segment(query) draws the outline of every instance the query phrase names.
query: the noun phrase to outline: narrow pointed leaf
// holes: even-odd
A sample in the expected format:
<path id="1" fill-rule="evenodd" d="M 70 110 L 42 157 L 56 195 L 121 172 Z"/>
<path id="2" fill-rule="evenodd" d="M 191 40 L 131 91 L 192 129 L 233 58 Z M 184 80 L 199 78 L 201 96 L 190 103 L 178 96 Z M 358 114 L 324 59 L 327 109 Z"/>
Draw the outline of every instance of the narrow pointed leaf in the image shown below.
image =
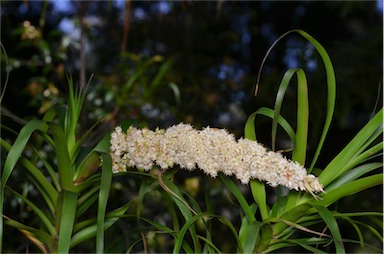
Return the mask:
<path id="1" fill-rule="evenodd" d="M 249 222 L 256 221 L 255 216 L 251 208 L 246 200 L 244 196 L 233 181 L 228 177 L 221 173 L 219 173 L 219 176 L 225 184 L 230 190 L 234 196 L 235 196 L 239 203 Z"/>
<path id="2" fill-rule="evenodd" d="M 5 160 L 3 171 L 1 177 L 1 186 L 3 189 L 5 185 L 14 168 L 20 157 L 26 145 L 29 140 L 32 133 L 38 129 L 46 125 L 47 124 L 43 121 L 39 120 L 32 120 L 23 127 L 17 137 Z"/>
<path id="3" fill-rule="evenodd" d="M 63 190 L 63 198 L 60 227 L 58 238 L 58 253 L 69 253 L 70 246 L 71 242 L 71 238 L 74 224 L 75 224 L 76 210 L 78 195 L 77 193 Z"/>
<path id="4" fill-rule="evenodd" d="M 67 140 L 66 140 L 64 132 L 60 126 L 55 124 L 50 125 L 52 131 L 55 143 L 55 150 L 57 158 L 57 163 L 58 171 L 59 175 L 60 185 L 63 190 L 71 191 L 74 189 L 73 176 L 74 172 L 72 167 L 68 149 Z"/>
<path id="5" fill-rule="evenodd" d="M 336 220 L 332 214 L 326 207 L 318 205 L 314 205 L 314 206 L 317 210 L 319 214 L 327 225 L 332 234 L 334 243 L 335 243 L 336 251 L 338 253 L 345 253 L 345 248 L 343 243 L 343 239 L 341 236 L 337 221 Z"/>
<path id="6" fill-rule="evenodd" d="M 96 253 L 104 253 L 104 230 L 105 216 L 107 205 L 108 198 L 110 190 L 112 178 L 112 160 L 110 154 L 102 154 L 103 162 L 101 179 L 99 195 L 98 201 L 97 222 L 96 248 Z"/>

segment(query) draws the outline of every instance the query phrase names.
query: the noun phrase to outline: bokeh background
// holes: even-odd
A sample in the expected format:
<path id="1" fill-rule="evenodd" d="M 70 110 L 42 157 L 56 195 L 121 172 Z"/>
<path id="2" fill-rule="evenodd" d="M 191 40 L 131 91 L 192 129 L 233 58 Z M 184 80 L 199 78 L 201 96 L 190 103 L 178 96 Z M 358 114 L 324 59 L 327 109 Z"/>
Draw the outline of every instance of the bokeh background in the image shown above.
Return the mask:
<path id="1" fill-rule="evenodd" d="M 206 126 L 225 128 L 241 138 L 246 118 L 261 106 L 272 107 L 279 83 L 287 68 L 304 68 L 309 82 L 311 119 L 310 123 L 309 154 L 315 148 L 324 121 L 326 102 L 326 79 L 321 60 L 312 46 L 300 36 L 293 34 L 279 42 L 268 58 L 262 71 L 258 96 L 253 95 L 261 62 L 271 44 L 282 34 L 292 29 L 302 29 L 317 39 L 329 53 L 335 68 L 337 83 L 337 96 L 335 116 L 318 167 L 326 165 L 347 143 L 370 118 L 376 106 L 382 107 L 383 60 L 383 4 L 382 0 L 372 1 L 142 1 L 117 0 L 103 1 L 26 1 L 1 1 L 1 41 L 6 51 L 1 53 L 1 84 L 3 93 L 8 70 L 9 77 L 4 97 L 1 104 L 2 124 L 17 130 L 21 128 L 21 122 L 42 116 L 50 107 L 67 102 L 67 76 L 71 75 L 79 86 L 85 86 L 90 81 L 87 99 L 82 113 L 80 134 L 100 119 L 100 125 L 94 131 L 92 139 L 95 143 L 120 122 L 131 118 L 139 126 L 164 128 L 180 122 L 189 123 L 198 129 Z M 363 193 L 364 198 L 354 197 L 339 204 L 347 210 L 382 209 L 382 187 Z M 115 191 L 123 200 L 112 200 L 110 205 L 127 202 L 134 193 L 136 182 L 132 180 L 116 180 Z M 295 118 L 296 85 L 292 84 L 285 99 L 282 114 L 293 123 Z M 271 125 L 270 119 L 259 119 L 258 124 L 258 139 L 268 147 L 270 143 Z M 287 137 L 281 135 L 278 149 L 288 148 Z M 180 178 L 180 184 L 184 184 L 188 178 L 200 173 L 190 173 Z M 222 188 L 212 181 L 212 193 Z M 156 206 L 155 198 L 147 204 L 149 210 Z M 217 208 L 223 208 L 226 202 L 217 201 Z M 2 137 L 12 136 L 6 130 L 2 130 Z M 159 216 L 163 213 L 159 207 L 155 216 Z M 235 217 L 235 211 L 224 211 Z"/>

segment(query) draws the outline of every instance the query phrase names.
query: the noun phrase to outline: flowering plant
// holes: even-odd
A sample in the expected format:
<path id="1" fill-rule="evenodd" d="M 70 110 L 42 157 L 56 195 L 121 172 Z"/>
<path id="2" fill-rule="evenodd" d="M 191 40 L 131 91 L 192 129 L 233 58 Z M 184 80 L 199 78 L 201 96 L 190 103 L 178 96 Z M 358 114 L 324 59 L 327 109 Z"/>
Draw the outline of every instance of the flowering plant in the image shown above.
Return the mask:
<path id="1" fill-rule="evenodd" d="M 94 243 L 97 254 L 105 252 L 105 232 L 119 220 L 124 221 L 133 218 L 140 225 L 130 229 L 130 236 L 139 231 L 139 239 L 130 240 L 134 237 L 121 238 L 120 232 L 112 234 L 114 242 L 129 239 L 123 251 L 130 253 L 142 241 L 144 251 L 162 241 L 157 239 L 166 234 L 171 238 L 159 251 L 207 253 L 235 252 L 242 253 L 265 253 L 288 248 L 294 246 L 315 253 L 346 253 L 345 242 L 357 243 L 360 251 L 381 251 L 366 243 L 365 232 L 370 233 L 382 241 L 382 212 L 339 212 L 335 205 L 339 200 L 383 183 L 382 162 L 374 161 L 382 152 L 382 108 L 336 157 L 323 169 L 315 167 L 332 119 L 335 103 L 335 75 L 329 56 L 322 46 L 308 34 L 300 30 L 292 30 L 280 37 L 266 55 L 281 38 L 295 32 L 307 39 L 318 51 L 324 64 L 327 77 L 327 106 L 324 127 L 311 163 L 307 164 L 307 148 L 309 107 L 306 77 L 303 69 L 290 69 L 285 73 L 277 94 L 274 109 L 261 108 L 251 114 L 245 125 L 245 137 L 237 140 L 225 130 L 210 128 L 196 130 L 186 124 L 179 124 L 164 130 L 137 129 L 129 122 L 118 127 L 94 146 L 88 148 L 85 143 L 93 128 L 78 138 L 78 122 L 86 91 L 75 89 L 70 79 L 68 106 L 63 108 L 51 108 L 41 120 L 33 120 L 25 124 L 13 143 L 0 137 L 1 147 L 7 152 L 0 178 L 0 252 L 5 229 L 14 228 L 22 234 L 43 253 L 67 253 L 81 243 Z M 233 217 L 215 212 L 211 194 L 208 189 L 203 195 L 206 201 L 203 205 L 177 183 L 174 179 L 179 167 L 192 171 L 198 168 L 213 177 L 217 176 L 230 192 L 229 204 L 239 205 L 240 226 L 236 224 Z M 113 172 L 117 178 L 130 178 L 139 191 L 129 202 L 117 208 L 107 209 L 108 197 L 119 188 L 126 192 L 128 188 L 116 187 L 112 181 Z M 295 131 L 281 114 L 282 102 L 289 83 L 296 74 L 298 83 L 297 120 Z M 268 149 L 256 141 L 255 127 L 258 114 L 272 118 L 272 150 Z M 144 198 L 164 201 L 169 219 L 151 219 L 143 212 Z M 277 126 L 282 127 L 294 144 L 290 160 L 275 151 Z M 350 224 L 356 232 L 358 241 L 342 237 L 338 223 L 342 220 Z M 226 246 L 221 239 L 217 239 L 216 221 L 230 232 L 225 237 L 234 239 L 236 246 Z M 36 191 L 30 194 L 30 188 L 10 185 L 21 172 L 25 172 L 30 184 Z M 20 200 L 20 214 L 10 214 L 4 208 L 11 196 Z M 267 202 L 266 184 L 272 186 L 277 193 L 276 201 Z M 23 210 L 34 215 L 25 220 Z M 248 185 L 252 198 L 246 197 Z M 372 225 L 357 218 L 373 221 Z M 140 170 L 127 170 L 133 166 Z M 237 184 L 234 176 L 243 184 Z M 124 225 L 120 231 L 127 230 Z"/>
<path id="2" fill-rule="evenodd" d="M 299 246 L 311 252 L 322 253 L 321 245 L 328 246 L 333 241 L 334 248 L 325 247 L 326 251 L 346 252 L 344 243 L 352 240 L 342 239 L 337 220 L 345 220 L 353 226 L 359 237 L 359 246 L 363 252 L 366 246 L 360 225 L 367 227 L 370 232 L 382 239 L 378 230 L 353 218 L 358 217 L 382 217 L 382 212 L 369 212 L 342 213 L 328 208 L 340 199 L 357 193 L 382 183 L 384 174 L 374 171 L 382 167 L 382 163 L 369 161 L 382 151 L 382 142 L 377 140 L 382 133 L 382 113 L 381 109 L 344 149 L 324 169 L 314 168 L 332 120 L 335 103 L 336 86 L 334 70 L 330 59 L 326 51 L 313 37 L 301 30 L 292 30 L 280 37 L 271 47 L 266 56 L 277 42 L 288 34 L 295 32 L 307 39 L 319 52 L 325 66 L 328 92 L 326 116 L 322 134 L 311 163 L 306 170 L 303 166 L 306 160 L 309 112 L 308 92 L 305 74 L 302 69 L 289 69 L 285 74 L 279 88 L 274 109 L 260 108 L 248 118 L 245 128 L 245 139 L 236 140 L 224 130 L 206 128 L 200 131 L 193 129 L 190 125 L 180 124 L 165 130 L 158 129 L 154 131 L 131 127 L 124 133 L 121 128 L 117 127 L 111 137 L 111 153 L 114 172 L 126 172 L 127 167 L 137 167 L 148 171 L 157 166 L 163 170 L 158 179 L 162 187 L 173 196 L 174 201 L 184 216 L 185 223 L 181 230 L 176 233 L 153 222 L 153 226 L 170 233 L 175 237 L 174 253 L 178 253 L 182 247 L 185 252 L 220 251 L 211 238 L 208 223 L 206 229 L 207 238 L 197 235 L 194 223 L 202 219 L 218 217 L 210 212 L 203 212 L 192 199 L 193 209 L 170 179 L 173 174 L 165 175 L 164 170 L 176 166 L 190 170 L 199 168 L 212 177 L 219 176 L 237 199 L 244 213 L 240 230 L 236 233 L 233 224 L 219 216 L 221 222 L 229 227 L 234 233 L 237 243 L 236 251 L 240 253 L 261 252 L 269 252 L 292 246 Z M 256 141 L 255 122 L 257 115 L 264 115 L 272 118 L 272 145 L 274 149 L 278 124 L 287 132 L 293 142 L 292 161 L 283 157 L 280 153 L 269 151 Z M 298 85 L 297 119 L 296 132 L 280 113 L 285 92 L 293 75 L 297 75 Z M 249 183 L 254 200 L 251 206 L 230 176 L 234 175 L 244 184 Z M 278 188 L 278 198 L 270 208 L 267 203 L 266 191 L 264 182 Z M 184 238 L 189 230 L 195 249 L 191 248 Z M 297 231 L 309 233 L 313 237 L 305 238 L 296 238 Z M 291 191 L 291 189 L 309 192 L 313 197 L 301 192 Z M 205 242 L 205 246 L 201 249 L 198 238 Z M 321 232 L 311 228 L 320 226 Z M 259 211 L 261 218 L 255 216 Z M 311 174 L 312 170 L 318 177 Z"/>

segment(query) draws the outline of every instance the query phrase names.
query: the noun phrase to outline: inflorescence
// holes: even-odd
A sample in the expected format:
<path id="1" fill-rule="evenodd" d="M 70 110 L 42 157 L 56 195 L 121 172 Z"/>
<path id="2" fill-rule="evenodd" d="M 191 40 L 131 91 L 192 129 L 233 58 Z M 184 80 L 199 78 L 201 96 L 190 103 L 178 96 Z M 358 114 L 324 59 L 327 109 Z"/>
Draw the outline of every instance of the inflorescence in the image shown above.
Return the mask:
<path id="1" fill-rule="evenodd" d="M 148 129 L 138 129 L 131 126 L 124 134 L 121 127 L 117 127 L 111 136 L 111 144 L 110 148 L 113 164 L 113 173 L 125 172 L 127 167 L 143 168 L 148 171 L 155 165 L 163 169 L 171 168 L 176 165 L 183 169 L 192 170 L 199 168 L 212 177 L 216 177 L 219 171 L 227 175 L 234 175 L 245 185 L 252 179 L 256 179 L 267 182 L 271 186 L 283 185 L 291 189 L 313 192 L 323 192 L 322 186 L 314 175 L 307 175 L 306 169 L 298 163 L 284 158 L 280 153 L 269 151 L 258 142 L 240 138 L 237 142 L 234 136 L 223 129 L 207 128 L 200 130 L 193 129 L 191 125 L 185 124 L 178 124 L 165 130 L 159 129 L 152 131 Z"/>

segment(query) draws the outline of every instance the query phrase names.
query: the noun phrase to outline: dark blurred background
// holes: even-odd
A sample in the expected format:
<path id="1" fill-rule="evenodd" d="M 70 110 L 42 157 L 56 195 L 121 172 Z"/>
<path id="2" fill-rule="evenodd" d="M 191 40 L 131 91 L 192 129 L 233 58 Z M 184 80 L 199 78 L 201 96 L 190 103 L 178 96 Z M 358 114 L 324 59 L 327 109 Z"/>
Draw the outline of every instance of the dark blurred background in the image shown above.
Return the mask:
<path id="1" fill-rule="evenodd" d="M 66 93 L 66 77 L 69 73 L 79 84 L 85 84 L 93 73 L 84 121 L 92 121 L 107 116 L 117 122 L 131 117 L 147 122 L 150 127 L 165 127 L 181 121 L 191 123 L 197 127 L 205 126 L 224 127 L 241 135 L 243 126 L 247 116 L 261 106 L 272 106 L 278 85 L 287 68 L 300 67 L 306 71 L 312 96 L 311 110 L 322 120 L 326 90 L 324 69 L 317 53 L 311 45 L 298 35 L 292 34 L 278 44 L 268 59 L 262 73 L 260 91 L 257 97 L 252 96 L 261 61 L 269 47 L 279 36 L 291 29 L 299 28 L 314 36 L 326 49 L 334 63 L 338 88 L 334 127 L 345 130 L 358 129 L 368 120 L 374 108 L 377 97 L 381 97 L 380 87 L 382 82 L 382 1 L 237 1 L 120 1 L 1 1 L 1 39 L 9 58 L 10 78 L 2 107 L 25 119 L 41 114 L 56 103 L 63 103 Z M 295 101 L 287 97 L 285 106 L 287 118 L 291 115 L 289 105 Z M 2 85 L 4 81 L 6 64 L 2 53 Z M 313 126 L 322 126 L 316 118 L 312 118 Z M 292 98 L 295 93 L 292 85 Z"/>
<path id="2" fill-rule="evenodd" d="M 309 82 L 311 115 L 310 124 L 309 152 L 316 147 L 326 111 L 326 77 L 321 60 L 313 47 L 298 34 L 291 34 L 280 42 L 268 58 L 262 72 L 258 96 L 253 95 L 257 76 L 261 62 L 269 47 L 279 36 L 291 29 L 302 29 L 318 40 L 328 52 L 334 65 L 337 82 L 337 96 L 335 116 L 318 167 L 326 165 L 345 145 L 370 118 L 378 99 L 378 108 L 382 107 L 383 55 L 383 1 L 200 1 L 26 1 L 1 1 L 1 41 L 9 58 L 1 53 L 1 83 L 3 92 L 6 75 L 6 67 L 10 71 L 8 85 L 1 105 L 2 123 L 16 130 L 22 128 L 8 116 L 25 120 L 41 117 L 50 107 L 66 103 L 67 87 L 67 75 L 71 75 L 78 85 L 84 86 L 93 74 L 81 120 L 83 131 L 101 119 L 100 127 L 95 131 L 93 140 L 97 141 L 117 124 L 126 119 L 132 119 L 142 126 L 163 128 L 181 122 L 190 123 L 197 128 L 208 126 L 226 128 L 240 137 L 247 117 L 261 106 L 272 107 L 280 81 L 288 68 L 299 67 L 305 70 Z M 282 113 L 292 124 L 295 120 L 296 85 L 292 84 L 285 98 Z M 258 122 L 258 139 L 269 147 L 271 120 L 261 118 Z M 382 204 L 380 188 L 367 206 L 371 207 L 379 199 Z M 282 136 L 279 146 L 283 148 L 286 137 Z M 2 130 L 2 136 L 8 136 L 8 131 Z"/>

